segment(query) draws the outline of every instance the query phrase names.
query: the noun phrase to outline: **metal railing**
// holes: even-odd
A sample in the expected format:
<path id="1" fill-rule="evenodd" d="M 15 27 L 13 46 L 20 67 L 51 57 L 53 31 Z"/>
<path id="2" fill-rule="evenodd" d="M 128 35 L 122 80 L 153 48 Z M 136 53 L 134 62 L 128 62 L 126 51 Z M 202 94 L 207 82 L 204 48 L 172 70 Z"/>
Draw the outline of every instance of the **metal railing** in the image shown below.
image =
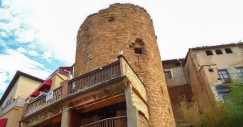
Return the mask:
<path id="1" fill-rule="evenodd" d="M 116 117 L 108 118 L 98 121 L 88 124 L 87 124 L 83 126 L 80 127 L 127 127 L 127 117 L 125 116 L 118 116 L 120 117 Z"/>
<path id="2" fill-rule="evenodd" d="M 29 115 L 49 105 L 50 105 L 55 102 L 61 99 L 62 98 L 61 93 L 62 95 L 62 87 L 60 87 L 54 90 L 53 91 L 53 96 L 49 99 L 51 100 L 46 100 L 46 96 L 48 95 L 45 95 L 32 102 L 28 104 L 27 110 L 25 116 Z"/>
<path id="3" fill-rule="evenodd" d="M 0 111 L 0 117 L 12 109 L 12 108 L 17 107 L 23 107 L 25 102 L 25 99 L 21 98 L 19 98 L 15 100 L 8 105 L 2 109 Z"/>
<path id="4" fill-rule="evenodd" d="M 118 61 L 115 62 L 110 64 L 103 67 L 90 72 L 80 76 L 74 79 L 69 82 L 69 94 L 78 93 L 76 92 L 84 91 L 91 88 L 95 87 L 100 84 L 116 78 L 120 76 L 121 75 L 120 66 L 120 62 Z"/>

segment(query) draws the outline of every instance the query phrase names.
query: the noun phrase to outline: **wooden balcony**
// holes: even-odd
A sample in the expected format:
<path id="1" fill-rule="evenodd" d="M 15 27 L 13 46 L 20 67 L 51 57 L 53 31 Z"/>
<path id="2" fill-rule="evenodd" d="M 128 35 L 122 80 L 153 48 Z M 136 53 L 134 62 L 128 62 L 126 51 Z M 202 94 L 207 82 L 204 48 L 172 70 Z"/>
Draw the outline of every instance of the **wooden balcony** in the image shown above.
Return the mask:
<path id="1" fill-rule="evenodd" d="M 80 76 L 74 79 L 69 81 L 69 90 L 68 94 L 73 94 L 77 93 L 82 92 L 95 87 L 102 83 L 107 82 L 111 80 L 121 76 L 120 66 L 120 62 L 118 61 L 117 61 L 113 63 L 103 67 L 90 72 Z"/>
<path id="2" fill-rule="evenodd" d="M 146 103 L 146 95 L 145 88 L 142 82 L 138 77 L 126 60 L 124 57 L 118 57 L 118 60 L 112 63 L 82 75 L 69 81 L 64 82 L 64 85 L 63 85 L 52 91 L 52 95 L 50 99 L 47 99 L 47 95 L 44 95 L 31 102 L 30 103 L 25 105 L 23 117 L 21 121 L 28 121 L 35 116 L 39 114 L 39 115 L 43 112 L 48 110 L 49 109 L 55 109 L 56 106 L 61 106 L 62 103 L 66 102 L 79 97 L 87 95 L 86 93 L 89 93 L 89 91 L 93 91 L 92 92 L 101 88 L 106 87 L 106 85 L 111 85 L 123 80 L 126 77 L 130 82 L 135 93 L 141 98 L 144 103 Z M 87 101 L 87 99 L 81 102 L 84 104 L 85 103 L 92 103 Z M 113 127 L 119 127 L 117 126 L 110 126 Z M 124 126 L 121 127 L 125 127 L 125 124 Z"/>
<path id="3" fill-rule="evenodd" d="M 49 105 L 50 105 L 59 100 L 62 99 L 62 86 L 54 90 L 53 91 L 53 95 L 52 99 L 48 100 L 46 100 L 47 95 L 42 96 L 39 98 L 28 104 L 27 109 L 25 115 L 26 116 L 27 116 Z"/>
<path id="4" fill-rule="evenodd" d="M 116 117 L 108 118 L 98 121 L 82 126 L 80 127 L 127 127 L 127 117 L 125 116 L 118 116 L 120 117 Z"/>
<path id="5" fill-rule="evenodd" d="M 40 97 L 32 102 L 30 102 L 27 106 L 26 113 L 25 111 L 24 117 L 26 117 L 50 105 L 59 101 L 62 101 L 62 99 L 73 96 L 73 95 L 82 93 L 83 92 L 90 90 L 99 86 L 100 84 L 105 83 L 112 80 L 117 78 L 121 76 L 120 63 L 119 61 L 115 61 L 115 62 L 97 69 L 87 73 L 69 81 L 68 82 L 68 83 L 54 90 L 53 91 L 53 98 L 47 101 L 46 99 L 47 95 L 42 95 L 44 96 Z"/>

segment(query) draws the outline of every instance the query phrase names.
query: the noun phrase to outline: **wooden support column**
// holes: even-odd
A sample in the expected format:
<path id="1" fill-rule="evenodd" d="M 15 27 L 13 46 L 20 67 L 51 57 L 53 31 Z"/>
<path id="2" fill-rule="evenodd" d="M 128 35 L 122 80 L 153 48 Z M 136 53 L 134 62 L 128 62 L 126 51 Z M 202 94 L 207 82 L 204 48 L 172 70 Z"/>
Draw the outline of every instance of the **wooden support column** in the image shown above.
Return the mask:
<path id="1" fill-rule="evenodd" d="M 132 96 L 132 90 L 130 85 L 126 85 L 125 94 L 126 100 L 127 116 L 127 127 L 137 127 L 139 126 L 138 117 L 139 117 L 137 109 L 134 105 L 133 107 Z"/>
<path id="2" fill-rule="evenodd" d="M 61 123 L 61 127 L 70 127 L 70 121 L 71 111 L 70 107 L 66 104 L 63 105 L 62 116 Z"/>

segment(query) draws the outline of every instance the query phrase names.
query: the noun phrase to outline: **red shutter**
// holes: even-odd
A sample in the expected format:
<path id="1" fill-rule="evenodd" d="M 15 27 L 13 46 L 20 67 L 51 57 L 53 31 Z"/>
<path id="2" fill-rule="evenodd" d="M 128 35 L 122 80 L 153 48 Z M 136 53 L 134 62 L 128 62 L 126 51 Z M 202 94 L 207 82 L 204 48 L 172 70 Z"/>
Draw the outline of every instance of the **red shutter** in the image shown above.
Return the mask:
<path id="1" fill-rule="evenodd" d="M 6 127 L 8 118 L 2 118 L 4 119 L 0 119 L 0 127 Z"/>

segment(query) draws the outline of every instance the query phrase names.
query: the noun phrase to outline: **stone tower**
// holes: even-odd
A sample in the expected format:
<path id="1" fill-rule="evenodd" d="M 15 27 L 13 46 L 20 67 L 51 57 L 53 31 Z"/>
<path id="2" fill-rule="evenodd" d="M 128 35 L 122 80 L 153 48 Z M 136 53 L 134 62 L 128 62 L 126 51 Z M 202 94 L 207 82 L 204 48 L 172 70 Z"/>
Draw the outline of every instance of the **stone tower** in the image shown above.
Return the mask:
<path id="1" fill-rule="evenodd" d="M 130 4 L 112 4 L 109 8 L 102 10 L 95 14 L 88 16 L 81 26 L 78 32 L 77 41 L 75 67 L 75 77 L 113 62 L 116 60 L 119 53 L 123 52 L 124 56 L 146 86 L 147 98 L 148 98 L 149 120 L 151 127 L 175 127 L 175 123 L 169 97 L 165 80 L 159 51 L 156 40 L 153 24 L 149 14 L 141 7 Z"/>

